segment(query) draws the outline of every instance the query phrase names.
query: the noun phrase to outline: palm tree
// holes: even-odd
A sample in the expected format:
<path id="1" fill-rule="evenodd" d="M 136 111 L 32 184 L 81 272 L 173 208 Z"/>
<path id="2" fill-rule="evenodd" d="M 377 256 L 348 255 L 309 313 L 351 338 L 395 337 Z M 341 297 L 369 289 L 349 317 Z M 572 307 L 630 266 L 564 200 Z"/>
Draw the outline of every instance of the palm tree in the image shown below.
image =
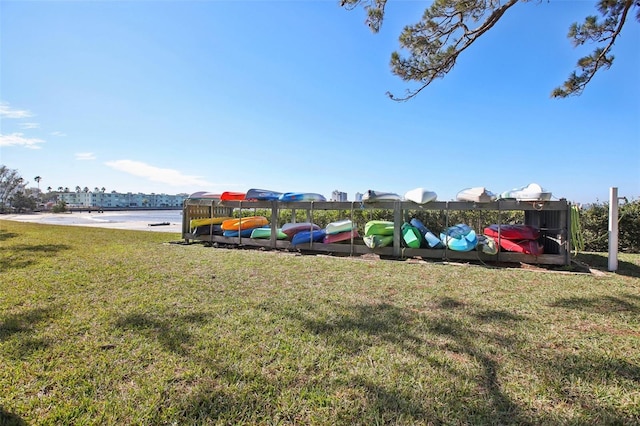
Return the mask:
<path id="1" fill-rule="evenodd" d="M 33 179 L 37 182 L 38 186 L 38 190 L 40 190 L 39 185 L 40 181 L 42 180 L 41 176 L 37 176 Z"/>
<path id="2" fill-rule="evenodd" d="M 51 192 L 53 188 L 50 186 L 47 187 L 47 192 L 51 193 L 49 192 Z"/>
<path id="3" fill-rule="evenodd" d="M 76 186 L 75 189 L 75 190 L 78 194 L 81 190 L 81 187 L 80 186 Z"/>
<path id="4" fill-rule="evenodd" d="M 58 187 L 58 192 L 62 192 L 66 189 L 61 186 Z"/>
<path id="5" fill-rule="evenodd" d="M 69 187 L 64 187 L 64 192 L 70 192 L 69 189 Z"/>

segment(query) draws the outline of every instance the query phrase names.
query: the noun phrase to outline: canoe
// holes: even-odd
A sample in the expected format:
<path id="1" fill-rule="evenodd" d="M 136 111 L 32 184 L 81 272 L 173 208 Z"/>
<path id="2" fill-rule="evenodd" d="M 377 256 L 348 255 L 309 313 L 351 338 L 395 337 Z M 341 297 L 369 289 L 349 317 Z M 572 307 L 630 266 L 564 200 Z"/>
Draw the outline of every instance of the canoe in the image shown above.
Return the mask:
<path id="1" fill-rule="evenodd" d="M 262 201 L 277 200 L 282 193 L 274 191 L 261 189 L 252 188 L 248 190 L 245 196 L 245 200 L 255 200 Z"/>
<path id="2" fill-rule="evenodd" d="M 323 195 L 315 193 L 288 192 L 287 192 L 280 195 L 278 199 L 283 202 L 306 201 L 326 201 L 326 199 Z"/>
<path id="3" fill-rule="evenodd" d="M 271 239 L 271 227 L 261 227 L 259 228 L 254 228 L 251 233 L 250 238 L 257 239 Z M 276 234 L 276 239 L 281 240 L 287 238 L 287 235 L 282 232 L 281 229 L 277 229 Z"/>
<path id="4" fill-rule="evenodd" d="M 227 192 L 223 192 L 220 196 L 220 200 L 223 201 L 240 201 L 245 200 L 246 193 L 240 192 L 235 192 L 225 191 Z"/>
<path id="5" fill-rule="evenodd" d="M 363 240 L 366 246 L 372 249 L 381 247 L 385 247 L 393 244 L 393 235 L 385 236 L 379 235 L 375 235 L 363 236 Z"/>
<path id="6" fill-rule="evenodd" d="M 193 229 L 197 227 L 205 225 L 218 224 L 223 224 L 221 223 L 225 221 L 233 218 L 229 217 L 209 217 L 211 218 L 191 219 L 190 222 L 190 229 Z"/>
<path id="7" fill-rule="evenodd" d="M 392 236 L 394 232 L 394 223 L 390 221 L 377 220 L 373 220 L 365 223 L 365 236 L 376 235 L 388 236 L 390 235 Z"/>
<path id="8" fill-rule="evenodd" d="M 441 240 L 426 227 L 420 220 L 416 218 L 411 218 L 410 224 L 418 229 L 421 233 L 423 237 L 423 244 L 430 248 L 439 249 L 444 248 L 444 245 Z"/>
<path id="9" fill-rule="evenodd" d="M 327 234 L 335 234 L 350 231 L 353 227 L 353 222 L 349 219 L 344 219 L 344 220 L 332 222 L 328 224 L 325 228 Z"/>
<path id="10" fill-rule="evenodd" d="M 309 222 L 301 222 L 299 223 L 285 223 L 281 229 L 281 231 L 285 234 L 291 239 L 296 233 L 303 231 L 307 231 L 318 230 L 321 228 L 319 226 L 313 223 Z"/>
<path id="11" fill-rule="evenodd" d="M 389 201 L 395 201 L 403 199 L 401 196 L 395 193 L 378 191 L 373 190 L 369 190 L 363 195 L 362 200 L 364 202 Z"/>
<path id="12" fill-rule="evenodd" d="M 268 225 L 268 221 L 265 217 L 261 216 L 248 216 L 250 217 L 237 218 L 226 220 L 221 223 L 223 231 L 232 230 L 239 230 L 250 229 L 263 226 Z"/>
<path id="13" fill-rule="evenodd" d="M 422 236 L 420 231 L 415 227 L 406 222 L 402 225 L 401 229 L 403 240 L 407 247 L 412 248 L 419 248 L 422 243 Z"/>
<path id="14" fill-rule="evenodd" d="M 427 190 L 423 188 L 416 188 L 405 192 L 404 197 L 406 200 L 414 202 L 418 204 L 424 204 L 433 201 L 437 200 L 437 195 L 435 192 Z"/>
<path id="15" fill-rule="evenodd" d="M 223 236 L 228 237 L 237 237 L 239 236 L 245 238 L 249 238 L 255 228 L 249 228 L 247 229 L 243 229 L 239 231 L 237 230 L 224 230 L 223 232 Z"/>
<path id="16" fill-rule="evenodd" d="M 451 250 L 464 252 L 472 250 L 477 246 L 477 236 L 474 230 L 466 224 L 458 224 L 447 228 L 440 234 L 440 238 L 446 245 Z"/>
<path id="17" fill-rule="evenodd" d="M 294 235 L 291 241 L 291 245 L 296 246 L 294 245 L 309 243 L 312 241 L 315 242 L 322 242 L 326 234 L 325 229 L 318 229 L 311 231 L 300 231 Z"/>
<path id="18" fill-rule="evenodd" d="M 467 188 L 462 190 L 457 193 L 456 198 L 457 201 L 469 201 L 479 203 L 487 203 L 496 200 L 496 195 L 488 190 L 484 187 L 474 187 L 472 188 Z"/>
<path id="19" fill-rule="evenodd" d="M 501 199 L 515 199 L 519 201 L 548 201 L 551 199 L 552 193 L 545 190 L 540 185 L 535 183 L 532 183 L 527 186 L 506 191 L 500 194 L 498 198 Z"/>
<path id="20" fill-rule="evenodd" d="M 223 235 L 223 231 L 220 224 L 212 224 L 210 225 L 202 225 L 195 228 L 191 233 L 196 236 L 209 235 L 219 235 L 217 236 Z"/>
<path id="21" fill-rule="evenodd" d="M 359 237 L 357 229 L 353 229 L 348 231 L 330 234 L 325 235 L 324 240 L 323 238 L 323 243 L 327 244 L 340 242 L 347 241 L 351 241 L 352 237 L 355 239 Z"/>
<path id="22" fill-rule="evenodd" d="M 542 245 L 537 241 L 533 240 L 524 240 L 516 241 L 502 238 L 504 239 L 500 239 L 500 247 L 507 251 L 528 254 L 536 256 L 544 254 L 544 249 Z"/>
<path id="23" fill-rule="evenodd" d="M 485 235 L 480 235 L 482 236 L 478 236 L 478 242 L 476 248 L 480 251 L 486 254 L 492 255 L 496 255 L 498 252 L 498 246 L 495 239 L 492 238 Z"/>
<path id="24" fill-rule="evenodd" d="M 517 240 L 535 240 L 539 238 L 540 232 L 538 228 L 528 225 L 511 225 L 505 224 L 501 225 L 493 224 L 484 228 L 484 234 L 491 237 L 498 238 L 500 232 L 500 237 L 504 239 Z"/>

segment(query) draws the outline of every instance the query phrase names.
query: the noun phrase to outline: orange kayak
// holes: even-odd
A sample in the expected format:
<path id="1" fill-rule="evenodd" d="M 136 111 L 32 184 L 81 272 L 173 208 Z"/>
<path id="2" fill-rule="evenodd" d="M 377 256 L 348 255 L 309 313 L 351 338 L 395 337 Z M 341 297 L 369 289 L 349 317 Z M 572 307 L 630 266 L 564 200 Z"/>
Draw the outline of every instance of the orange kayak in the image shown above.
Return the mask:
<path id="1" fill-rule="evenodd" d="M 249 229 L 264 226 L 269 224 L 268 220 L 262 216 L 249 216 L 251 217 L 236 218 L 223 221 L 221 225 L 223 231 L 235 231 Z"/>
<path id="2" fill-rule="evenodd" d="M 245 200 L 246 193 L 240 192 L 235 192 L 225 191 L 227 192 L 223 192 L 220 196 L 220 200 L 223 201 L 240 201 Z"/>

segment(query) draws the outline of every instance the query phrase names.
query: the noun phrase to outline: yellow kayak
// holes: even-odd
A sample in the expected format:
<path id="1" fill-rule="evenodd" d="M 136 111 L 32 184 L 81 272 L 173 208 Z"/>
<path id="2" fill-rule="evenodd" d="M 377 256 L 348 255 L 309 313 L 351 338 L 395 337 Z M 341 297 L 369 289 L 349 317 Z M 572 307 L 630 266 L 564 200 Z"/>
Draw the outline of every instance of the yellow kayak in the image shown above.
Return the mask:
<path id="1" fill-rule="evenodd" d="M 221 225 L 224 232 L 225 231 L 235 231 L 249 229 L 264 226 L 269 224 L 268 220 L 262 216 L 248 216 L 250 217 L 236 218 L 230 219 L 223 221 Z"/>
<path id="2" fill-rule="evenodd" d="M 229 217 L 211 217 L 209 218 L 191 219 L 189 223 L 190 223 L 190 229 L 192 230 L 200 226 L 215 224 L 221 224 L 226 220 L 233 219 Z"/>

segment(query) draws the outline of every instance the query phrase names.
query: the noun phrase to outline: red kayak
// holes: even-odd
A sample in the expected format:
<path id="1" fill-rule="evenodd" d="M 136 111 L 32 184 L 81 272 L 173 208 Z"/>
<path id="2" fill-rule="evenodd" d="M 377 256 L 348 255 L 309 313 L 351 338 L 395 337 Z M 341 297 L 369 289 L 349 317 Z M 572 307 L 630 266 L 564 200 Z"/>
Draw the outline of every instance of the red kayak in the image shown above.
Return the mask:
<path id="1" fill-rule="evenodd" d="M 525 240 L 515 241 L 503 238 L 500 238 L 500 244 L 501 248 L 507 251 L 533 255 L 535 256 L 542 255 L 544 251 L 543 246 L 535 240 Z"/>
<path id="2" fill-rule="evenodd" d="M 498 239 L 498 233 L 500 232 L 502 239 L 515 240 L 534 240 L 538 239 L 540 232 L 538 228 L 528 225 L 501 225 L 493 224 L 484 228 L 484 235 Z"/>
<path id="3" fill-rule="evenodd" d="M 226 191 L 228 192 L 223 192 L 220 196 L 220 200 L 223 201 L 240 201 L 245 200 L 246 193 L 240 192 L 234 192 Z"/>

